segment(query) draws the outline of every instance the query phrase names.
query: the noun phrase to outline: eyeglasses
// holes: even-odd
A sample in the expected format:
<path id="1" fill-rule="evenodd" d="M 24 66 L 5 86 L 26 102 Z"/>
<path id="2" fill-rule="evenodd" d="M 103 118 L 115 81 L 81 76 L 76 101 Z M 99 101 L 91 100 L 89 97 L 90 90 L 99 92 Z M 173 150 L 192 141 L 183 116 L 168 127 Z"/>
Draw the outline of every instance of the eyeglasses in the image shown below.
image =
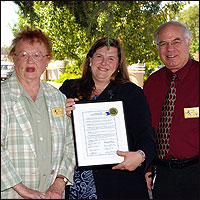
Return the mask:
<path id="1" fill-rule="evenodd" d="M 179 48 L 182 42 L 183 41 L 185 40 L 176 39 L 170 42 L 161 41 L 161 42 L 157 44 L 159 48 L 164 49 L 166 49 L 169 45 L 169 43 L 172 47 L 177 48 Z"/>
<path id="2" fill-rule="evenodd" d="M 18 59 L 25 61 L 26 60 L 31 56 L 35 61 L 40 61 L 45 57 L 49 56 L 50 55 L 45 55 L 43 56 L 41 52 L 37 52 L 37 51 L 30 54 L 25 51 L 21 51 L 21 52 L 18 53 L 20 54 L 13 54 L 18 57 Z"/>

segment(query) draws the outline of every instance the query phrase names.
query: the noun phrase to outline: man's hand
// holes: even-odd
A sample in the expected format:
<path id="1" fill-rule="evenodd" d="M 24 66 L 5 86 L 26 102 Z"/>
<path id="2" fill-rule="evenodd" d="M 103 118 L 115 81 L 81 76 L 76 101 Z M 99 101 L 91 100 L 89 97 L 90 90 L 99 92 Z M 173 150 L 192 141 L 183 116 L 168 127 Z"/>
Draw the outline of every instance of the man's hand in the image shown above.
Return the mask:
<path id="1" fill-rule="evenodd" d="M 152 191 L 151 190 L 151 186 L 152 178 L 150 177 L 152 173 L 153 172 L 147 172 L 145 175 L 146 183 L 147 181 L 147 186 L 148 190 Z"/>
<path id="2" fill-rule="evenodd" d="M 13 188 L 19 195 L 25 199 L 44 199 L 46 194 L 38 191 L 37 190 L 33 190 L 27 187 L 21 183 L 18 184 L 14 186 L 13 187 Z"/>
<path id="3" fill-rule="evenodd" d="M 114 170 L 116 169 L 123 170 L 133 171 L 142 163 L 143 159 L 143 158 L 139 152 L 127 152 L 117 151 L 117 153 L 119 156 L 123 156 L 124 157 L 124 161 L 121 163 L 111 168 Z"/>

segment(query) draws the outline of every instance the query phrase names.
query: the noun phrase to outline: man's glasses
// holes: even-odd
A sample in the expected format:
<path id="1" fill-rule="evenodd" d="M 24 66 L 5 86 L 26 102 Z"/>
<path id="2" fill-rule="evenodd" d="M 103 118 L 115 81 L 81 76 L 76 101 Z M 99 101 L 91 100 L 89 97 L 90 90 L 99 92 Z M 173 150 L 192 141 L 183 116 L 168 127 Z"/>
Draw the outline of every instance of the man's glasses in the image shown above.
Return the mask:
<path id="1" fill-rule="evenodd" d="M 183 41 L 185 40 L 176 39 L 170 42 L 161 41 L 161 42 L 157 44 L 160 49 L 166 49 L 169 45 L 169 44 L 175 48 L 179 48 L 182 42 Z"/>
<path id="2" fill-rule="evenodd" d="M 25 51 L 21 51 L 21 52 L 18 53 L 20 54 L 13 54 L 18 57 L 19 60 L 23 60 L 24 61 L 28 59 L 30 55 L 35 61 L 40 61 L 45 57 L 49 56 L 50 55 L 45 55 L 43 56 L 41 52 L 34 52 L 30 54 Z"/>

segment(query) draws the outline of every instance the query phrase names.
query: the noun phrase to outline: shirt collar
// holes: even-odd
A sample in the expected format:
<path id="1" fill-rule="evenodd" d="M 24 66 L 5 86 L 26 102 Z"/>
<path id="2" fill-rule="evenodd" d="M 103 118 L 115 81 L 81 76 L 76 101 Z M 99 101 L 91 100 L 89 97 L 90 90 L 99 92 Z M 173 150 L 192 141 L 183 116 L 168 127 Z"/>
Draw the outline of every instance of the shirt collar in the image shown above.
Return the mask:
<path id="1" fill-rule="evenodd" d="M 22 96 L 23 96 L 31 100 L 32 100 L 30 96 L 27 92 L 21 85 L 18 80 L 20 90 L 22 94 Z M 36 100 L 42 97 L 43 95 L 43 91 L 41 87 L 40 86 Z"/>
<path id="2" fill-rule="evenodd" d="M 184 79 L 185 75 L 186 76 L 190 69 L 192 65 L 192 60 L 189 58 L 187 63 L 182 68 L 175 73 L 179 76 L 178 77 L 177 79 L 181 80 Z M 169 74 L 173 73 L 168 69 L 166 67 L 166 73 L 167 79 L 169 79 L 170 81 Z"/>

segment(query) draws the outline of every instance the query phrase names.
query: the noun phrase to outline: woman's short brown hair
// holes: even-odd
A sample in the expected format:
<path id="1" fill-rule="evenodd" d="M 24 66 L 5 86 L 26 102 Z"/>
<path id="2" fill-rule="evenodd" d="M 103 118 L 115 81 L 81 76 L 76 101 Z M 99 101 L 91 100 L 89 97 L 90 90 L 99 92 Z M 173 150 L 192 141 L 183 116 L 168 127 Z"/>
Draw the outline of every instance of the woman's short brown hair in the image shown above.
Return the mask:
<path id="1" fill-rule="evenodd" d="M 39 29 L 32 29 L 29 27 L 27 27 L 22 30 L 23 31 L 18 32 L 15 38 L 13 39 L 9 56 L 10 57 L 12 58 L 15 53 L 16 47 L 17 45 L 21 40 L 26 41 L 28 40 L 29 41 L 32 43 L 36 42 L 43 43 L 45 46 L 49 55 L 51 59 L 52 57 L 52 47 L 50 39 Z"/>

